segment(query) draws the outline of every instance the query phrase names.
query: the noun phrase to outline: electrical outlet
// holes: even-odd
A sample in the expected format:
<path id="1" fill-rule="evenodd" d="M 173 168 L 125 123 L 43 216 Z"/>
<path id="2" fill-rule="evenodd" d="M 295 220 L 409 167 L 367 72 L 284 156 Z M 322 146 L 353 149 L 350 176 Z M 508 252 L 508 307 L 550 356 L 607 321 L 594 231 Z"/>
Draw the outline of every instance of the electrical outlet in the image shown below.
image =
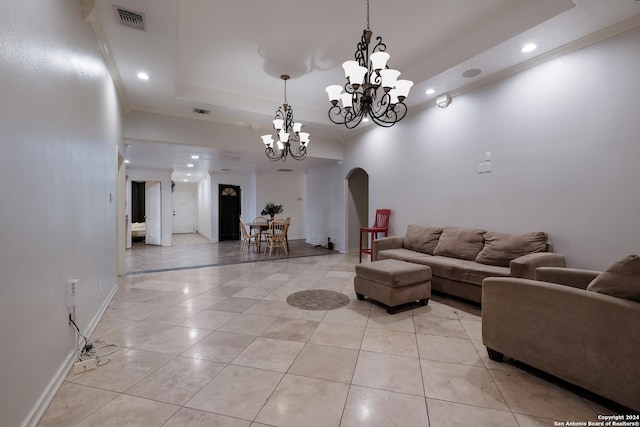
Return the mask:
<path id="1" fill-rule="evenodd" d="M 76 309 L 78 290 L 78 279 L 71 279 L 67 281 L 66 287 L 67 307 L 68 317 L 70 321 L 76 321 Z"/>
<path id="2" fill-rule="evenodd" d="M 67 307 L 71 307 L 77 305 L 78 285 L 78 279 L 71 279 L 67 281 L 66 293 L 67 297 Z"/>
<path id="3" fill-rule="evenodd" d="M 83 360 L 79 362 L 74 363 L 74 365 L 73 370 L 74 374 L 78 374 L 91 370 L 95 369 L 97 365 L 97 361 L 95 357 L 89 359 Z"/>

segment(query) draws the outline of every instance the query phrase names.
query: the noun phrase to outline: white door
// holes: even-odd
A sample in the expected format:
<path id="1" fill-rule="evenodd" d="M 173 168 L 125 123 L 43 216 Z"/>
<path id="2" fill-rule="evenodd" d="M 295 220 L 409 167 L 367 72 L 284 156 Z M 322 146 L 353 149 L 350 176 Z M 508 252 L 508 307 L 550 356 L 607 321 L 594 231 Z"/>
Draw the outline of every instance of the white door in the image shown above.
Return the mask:
<path id="1" fill-rule="evenodd" d="M 155 245 L 161 245 L 162 240 L 161 237 L 161 182 L 145 182 L 145 217 L 146 227 L 145 240 L 146 244 Z"/>
<path id="2" fill-rule="evenodd" d="M 173 192 L 173 233 L 195 233 L 195 212 L 194 193 L 190 192 Z"/>

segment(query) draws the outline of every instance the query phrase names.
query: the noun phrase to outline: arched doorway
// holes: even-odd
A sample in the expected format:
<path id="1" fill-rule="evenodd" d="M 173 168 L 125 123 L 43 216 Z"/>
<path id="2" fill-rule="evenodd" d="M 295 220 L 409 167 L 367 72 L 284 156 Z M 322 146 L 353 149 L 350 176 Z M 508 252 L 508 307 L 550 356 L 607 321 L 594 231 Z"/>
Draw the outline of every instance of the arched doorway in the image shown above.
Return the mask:
<path id="1" fill-rule="evenodd" d="M 347 195 L 346 208 L 347 223 L 346 232 L 347 252 L 355 251 L 359 250 L 359 233 L 360 227 L 368 226 L 369 196 L 369 176 L 365 170 L 361 168 L 354 168 L 348 174 L 346 178 Z"/>

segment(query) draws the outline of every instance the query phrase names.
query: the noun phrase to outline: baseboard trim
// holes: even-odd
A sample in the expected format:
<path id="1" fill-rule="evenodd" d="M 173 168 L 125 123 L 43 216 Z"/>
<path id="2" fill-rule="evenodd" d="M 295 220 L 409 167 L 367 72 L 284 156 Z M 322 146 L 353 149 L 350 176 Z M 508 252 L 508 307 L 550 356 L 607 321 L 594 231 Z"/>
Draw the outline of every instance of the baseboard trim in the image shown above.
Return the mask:
<path id="1" fill-rule="evenodd" d="M 75 360 L 75 349 L 72 349 L 66 358 L 64 362 L 56 372 L 52 379 L 43 392 L 35 405 L 23 424 L 22 427 L 36 427 L 45 413 L 59 389 L 62 385 L 69 372 L 72 367 Z M 85 334 L 88 338 L 92 334 L 105 312 L 110 302 L 118 289 L 117 281 L 109 294 L 90 323 Z"/>

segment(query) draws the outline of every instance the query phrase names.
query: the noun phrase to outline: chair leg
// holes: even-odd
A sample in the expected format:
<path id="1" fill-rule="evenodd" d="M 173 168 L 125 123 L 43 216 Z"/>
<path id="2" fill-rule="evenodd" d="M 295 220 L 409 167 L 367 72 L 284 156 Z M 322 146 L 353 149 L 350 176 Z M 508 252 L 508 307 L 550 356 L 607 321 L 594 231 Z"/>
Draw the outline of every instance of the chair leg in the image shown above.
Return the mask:
<path id="1" fill-rule="evenodd" d="M 373 262 L 373 244 L 375 236 L 377 236 L 377 233 L 375 232 L 371 232 L 370 235 L 371 235 L 370 240 L 370 244 L 369 248 L 370 252 L 370 261 Z"/>

